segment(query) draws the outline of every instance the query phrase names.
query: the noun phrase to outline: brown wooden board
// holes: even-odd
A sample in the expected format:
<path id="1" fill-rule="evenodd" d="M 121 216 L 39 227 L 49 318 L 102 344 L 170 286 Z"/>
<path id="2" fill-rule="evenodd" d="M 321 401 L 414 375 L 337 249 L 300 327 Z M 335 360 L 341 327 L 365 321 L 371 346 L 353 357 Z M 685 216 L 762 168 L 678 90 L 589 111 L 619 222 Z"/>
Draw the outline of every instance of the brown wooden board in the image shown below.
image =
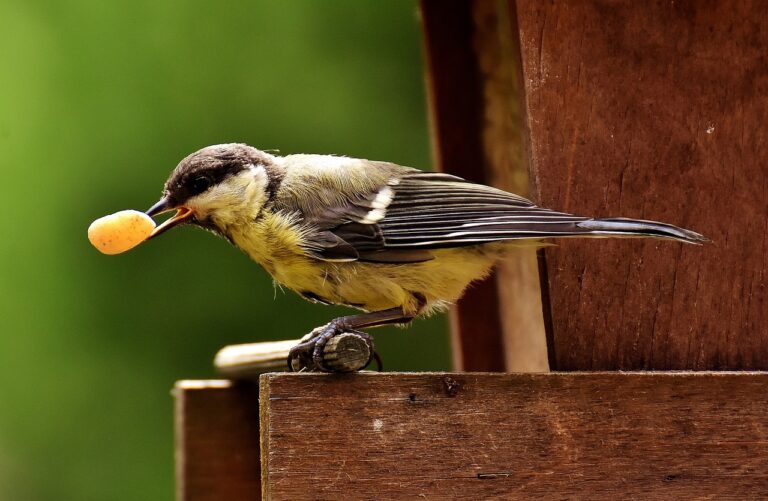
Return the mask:
<path id="1" fill-rule="evenodd" d="M 364 373 L 344 376 L 312 374 L 268 374 L 261 377 L 261 436 L 264 498 L 273 500 L 502 499 L 763 499 L 768 498 L 768 374 L 762 373 L 700 373 L 404 374 Z"/>
<path id="2" fill-rule="evenodd" d="M 653 240 L 593 241 L 571 240 L 546 250 L 546 291 L 551 328 L 553 370 L 638 369 L 768 369 L 768 83 L 768 2 L 757 0 L 730 2 L 710 0 L 594 1 L 562 1 L 521 0 L 510 2 L 519 26 L 532 176 L 540 205 L 584 215 L 630 217 L 665 221 L 699 231 L 714 241 L 703 248 Z"/>
<path id="3" fill-rule="evenodd" d="M 239 383 L 235 385 L 228 381 L 179 381 L 174 388 L 175 404 L 177 501 L 251 501 L 260 499 L 258 405 L 258 392 L 255 384 Z"/>

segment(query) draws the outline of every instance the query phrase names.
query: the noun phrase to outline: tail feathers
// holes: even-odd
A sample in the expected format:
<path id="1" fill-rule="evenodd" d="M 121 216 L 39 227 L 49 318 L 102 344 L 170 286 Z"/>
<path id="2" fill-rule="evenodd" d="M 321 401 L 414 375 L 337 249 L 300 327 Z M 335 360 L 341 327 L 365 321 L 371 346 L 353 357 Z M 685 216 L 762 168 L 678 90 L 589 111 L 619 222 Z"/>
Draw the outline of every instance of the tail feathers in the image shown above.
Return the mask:
<path id="1" fill-rule="evenodd" d="M 709 241 L 709 239 L 698 233 L 669 224 L 651 221 L 622 218 L 607 218 L 603 219 L 590 219 L 575 224 L 578 228 L 589 230 L 589 234 L 597 236 L 602 235 L 616 237 L 653 237 L 669 239 L 700 245 Z"/>

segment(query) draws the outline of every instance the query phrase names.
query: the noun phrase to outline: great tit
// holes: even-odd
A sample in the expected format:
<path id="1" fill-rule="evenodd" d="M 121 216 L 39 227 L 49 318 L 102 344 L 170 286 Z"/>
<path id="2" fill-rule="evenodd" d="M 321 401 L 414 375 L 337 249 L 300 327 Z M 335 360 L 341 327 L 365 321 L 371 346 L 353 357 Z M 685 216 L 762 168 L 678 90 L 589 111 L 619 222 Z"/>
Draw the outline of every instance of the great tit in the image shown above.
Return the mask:
<path id="1" fill-rule="evenodd" d="M 150 217 L 173 209 L 177 213 L 154 230 L 152 238 L 187 222 L 224 237 L 268 271 L 274 280 L 313 302 L 350 306 L 365 312 L 338 318 L 312 331 L 290 352 L 288 367 L 328 370 L 322 361 L 322 348 L 328 340 L 339 333 L 388 324 L 407 324 L 416 317 L 439 310 L 456 301 L 471 282 L 481 279 L 516 245 L 538 243 L 549 237 L 651 237 L 697 244 L 707 241 L 702 235 L 669 224 L 622 218 L 589 218 L 543 208 L 520 196 L 443 173 L 431 173 L 390 163 L 337 156 L 300 154 L 276 156 L 241 143 L 209 146 L 183 158 L 164 185 L 162 198 L 146 212 Z"/>

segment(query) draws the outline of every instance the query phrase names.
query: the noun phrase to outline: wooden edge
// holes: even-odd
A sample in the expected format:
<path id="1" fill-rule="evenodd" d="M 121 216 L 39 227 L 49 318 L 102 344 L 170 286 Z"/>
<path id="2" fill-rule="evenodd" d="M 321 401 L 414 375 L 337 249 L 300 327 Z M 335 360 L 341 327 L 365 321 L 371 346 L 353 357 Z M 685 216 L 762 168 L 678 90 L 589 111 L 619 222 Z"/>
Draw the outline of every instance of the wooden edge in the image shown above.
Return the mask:
<path id="1" fill-rule="evenodd" d="M 176 382 L 172 391 L 172 396 L 177 397 L 185 391 L 190 390 L 226 389 L 232 388 L 233 382 L 227 379 L 209 379 L 207 380 L 180 380 Z"/>
<path id="2" fill-rule="evenodd" d="M 641 371 L 555 371 L 544 373 L 512 372 L 478 371 L 463 372 L 451 371 L 447 372 L 435 371 L 413 372 L 384 372 L 364 371 L 348 375 L 331 374 L 315 372 L 295 373 L 273 372 L 261 374 L 259 380 L 261 384 L 284 377 L 296 377 L 337 379 L 347 377 L 396 378 L 417 378 L 422 376 L 429 377 L 444 377 L 476 376 L 492 378 L 555 378 L 559 377 L 578 378 L 588 378 L 596 376 L 621 378 L 626 377 L 664 378 L 701 377 L 768 376 L 768 371 L 701 371 L 681 370 L 659 371 Z"/>
<path id="3" fill-rule="evenodd" d="M 266 410 L 267 406 L 259 404 L 259 427 L 260 431 L 259 444 L 259 452 L 261 469 L 259 473 L 261 485 L 261 495 L 263 500 L 271 500 L 270 496 L 269 487 L 266 481 L 269 469 L 269 456 L 266 452 L 267 437 L 270 435 L 269 426 L 269 418 Z M 264 373 L 259 378 L 259 391 L 260 401 L 265 402 L 269 400 L 270 394 L 269 376 L 276 373 Z M 290 374 L 299 374 L 297 373 L 287 373 Z"/>

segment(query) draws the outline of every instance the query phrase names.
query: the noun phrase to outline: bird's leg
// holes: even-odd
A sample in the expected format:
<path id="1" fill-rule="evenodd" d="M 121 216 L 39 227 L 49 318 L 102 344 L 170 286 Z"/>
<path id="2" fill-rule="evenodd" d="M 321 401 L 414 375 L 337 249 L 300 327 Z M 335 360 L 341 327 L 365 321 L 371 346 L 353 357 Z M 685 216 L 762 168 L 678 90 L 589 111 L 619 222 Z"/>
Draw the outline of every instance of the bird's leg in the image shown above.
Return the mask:
<path id="1" fill-rule="evenodd" d="M 369 346 L 372 359 L 374 355 L 373 339 L 367 333 L 359 331 L 359 329 L 390 324 L 406 323 L 411 321 L 414 317 L 405 314 L 401 307 L 391 309 L 336 318 L 327 324 L 315 329 L 302 339 L 302 341 L 290 350 L 287 362 L 290 371 L 299 370 L 303 368 L 318 370 L 324 372 L 332 372 L 323 362 L 323 349 L 330 339 L 345 332 L 353 332 L 361 336 Z M 297 367 L 293 364 L 297 361 Z"/>

